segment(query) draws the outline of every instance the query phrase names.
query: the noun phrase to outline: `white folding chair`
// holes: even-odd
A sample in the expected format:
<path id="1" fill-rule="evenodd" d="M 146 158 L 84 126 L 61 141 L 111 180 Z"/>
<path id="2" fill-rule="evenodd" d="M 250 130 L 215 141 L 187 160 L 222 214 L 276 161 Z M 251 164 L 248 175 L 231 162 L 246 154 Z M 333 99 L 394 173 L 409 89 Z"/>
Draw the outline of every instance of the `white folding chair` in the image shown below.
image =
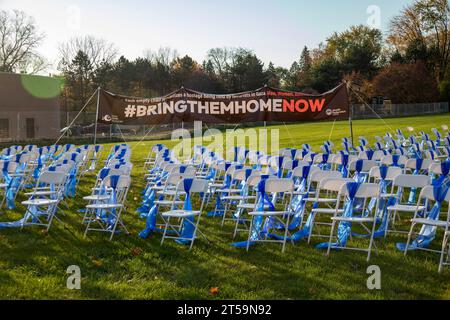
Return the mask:
<path id="1" fill-rule="evenodd" d="M 28 200 L 22 202 L 22 205 L 26 206 L 25 218 L 24 218 L 22 226 L 37 225 L 47 227 L 47 231 L 50 229 L 53 219 L 57 219 L 56 214 L 58 209 L 58 205 L 63 197 L 64 188 L 67 177 L 66 172 L 62 171 L 45 171 L 40 176 L 33 191 Z M 47 188 L 52 191 L 44 194 L 43 195 L 42 191 L 43 188 Z M 27 221 L 31 218 L 30 222 Z"/>
<path id="2" fill-rule="evenodd" d="M 371 253 L 374 243 L 373 239 L 376 225 L 376 219 L 375 215 L 378 208 L 378 201 L 375 209 L 367 215 L 362 216 L 346 215 L 345 206 L 346 199 L 349 195 L 348 184 L 343 184 L 339 193 L 338 199 L 332 220 L 332 224 L 328 246 L 327 252 L 327 256 L 329 256 L 332 248 L 339 249 L 361 251 L 367 252 L 367 263 L 370 259 Z M 350 228 L 348 237 L 351 238 L 351 231 L 352 225 L 357 224 L 365 230 L 369 236 L 369 244 L 367 249 L 365 249 L 354 247 L 348 247 L 346 243 L 341 243 L 339 236 L 335 237 L 334 234 L 336 228 L 336 224 L 342 224 L 346 224 L 348 228 Z M 366 205 L 370 199 L 375 198 L 379 200 L 380 192 L 379 184 L 369 183 L 360 184 L 354 199 L 364 199 L 363 212 L 365 212 Z M 332 245 L 333 238 L 337 238 L 338 242 Z M 355 181 L 350 183 L 355 184 Z"/>
<path id="3" fill-rule="evenodd" d="M 441 250 L 434 250 L 426 247 L 416 246 L 414 250 L 419 250 L 438 253 L 441 254 L 441 258 L 439 266 L 439 272 L 442 272 L 443 261 L 443 257 L 445 253 L 445 237 L 449 230 L 450 222 L 450 205 L 445 215 L 445 219 L 440 219 L 440 217 L 445 214 L 441 212 L 435 212 L 436 216 L 432 217 L 428 216 L 431 212 L 428 211 L 428 207 L 432 208 L 433 202 L 436 202 L 433 186 L 426 186 L 421 190 L 414 215 L 413 219 L 411 221 L 411 227 L 405 249 L 404 253 L 406 257 L 409 250 L 410 244 L 413 239 L 413 235 L 417 235 L 414 231 L 415 226 L 422 226 L 418 237 L 431 236 L 437 232 L 437 229 L 443 229 L 444 239 Z M 447 188 L 445 195 L 442 195 L 444 198 L 443 202 L 450 204 L 450 192 Z M 421 206 L 425 208 L 425 217 L 421 217 L 418 215 L 424 211 L 420 210 Z"/>
<path id="4" fill-rule="evenodd" d="M 111 234 L 109 240 L 111 241 L 116 232 L 117 227 L 120 226 L 128 235 L 129 233 L 123 222 L 121 217 L 127 195 L 131 182 L 131 178 L 128 176 L 109 176 L 104 179 L 101 188 L 111 189 L 111 196 L 108 203 L 97 203 L 86 205 L 87 213 L 86 218 L 87 224 L 84 235 L 85 237 L 89 231 L 107 232 Z M 93 228 L 91 225 L 97 226 Z"/>
<path id="5" fill-rule="evenodd" d="M 430 177 L 426 175 L 407 175 L 403 174 L 397 176 L 394 180 L 392 184 L 391 193 L 380 195 L 386 198 L 392 197 L 396 197 L 397 203 L 396 204 L 387 208 L 389 215 L 389 219 L 390 225 L 392 229 L 388 228 L 386 233 L 407 233 L 402 231 L 395 229 L 395 223 L 399 215 L 399 212 L 413 214 L 417 211 L 424 212 L 425 208 L 424 206 L 417 207 L 416 204 L 407 203 L 404 199 L 406 191 L 414 189 L 418 192 L 426 186 L 430 185 L 431 181 Z"/>
<path id="6" fill-rule="evenodd" d="M 283 179 L 275 178 L 261 181 L 257 188 L 264 188 L 267 195 L 271 195 L 283 193 L 287 194 L 285 203 L 283 205 L 284 209 L 280 211 L 275 210 L 273 211 L 268 211 L 264 208 L 256 208 L 257 211 L 250 212 L 249 215 L 253 218 L 250 224 L 250 226 L 247 244 L 247 252 L 251 242 L 263 242 L 282 243 L 282 252 L 284 252 L 289 232 L 288 228 L 286 226 L 282 240 L 274 239 L 269 239 L 268 234 L 271 230 L 276 232 L 277 230 L 273 230 L 269 222 L 267 232 L 264 236 L 257 239 L 252 239 L 252 233 L 255 232 L 260 233 L 261 231 L 255 223 L 255 219 L 271 219 L 280 223 L 285 226 L 289 225 L 291 214 L 289 210 L 293 198 L 294 184 L 292 179 Z M 258 195 L 260 203 L 264 203 L 261 194 Z"/>
<path id="7" fill-rule="evenodd" d="M 198 232 L 204 237 L 205 237 L 198 227 L 204 206 L 206 193 L 208 189 L 208 181 L 199 179 L 188 178 L 180 181 L 177 186 L 175 199 L 180 199 L 181 197 L 185 197 L 183 209 L 176 209 L 180 205 L 174 201 L 172 203 L 171 210 L 161 213 L 161 216 L 164 220 L 165 224 L 161 245 L 164 243 L 165 239 L 174 239 L 184 243 L 190 243 L 190 251 L 192 248 Z M 200 206 L 195 209 L 192 208 L 192 199 L 196 194 L 202 199 L 194 203 L 200 203 Z M 170 222 L 174 219 L 178 220 L 176 225 Z M 187 199 L 188 196 L 191 199 Z"/>

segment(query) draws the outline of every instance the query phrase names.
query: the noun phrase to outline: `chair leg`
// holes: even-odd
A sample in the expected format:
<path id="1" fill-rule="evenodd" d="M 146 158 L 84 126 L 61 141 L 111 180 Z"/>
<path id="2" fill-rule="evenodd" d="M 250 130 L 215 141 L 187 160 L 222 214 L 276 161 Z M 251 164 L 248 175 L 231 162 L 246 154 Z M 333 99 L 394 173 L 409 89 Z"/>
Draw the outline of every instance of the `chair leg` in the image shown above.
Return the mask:
<path id="1" fill-rule="evenodd" d="M 443 240 L 441 254 L 439 266 L 438 272 L 441 273 L 442 273 L 443 269 L 443 265 L 444 261 L 445 252 L 447 245 L 448 238 L 444 234 L 444 238 Z"/>
<path id="2" fill-rule="evenodd" d="M 406 245 L 404 253 L 404 256 L 406 256 L 408 251 L 409 245 L 411 241 L 413 230 L 415 226 L 415 225 L 413 222 L 411 225 L 410 231 L 408 235 L 408 239 Z"/>
<path id="3" fill-rule="evenodd" d="M 329 256 L 331 251 L 332 240 L 334 232 L 336 222 L 337 221 L 333 220 L 330 234 L 329 243 L 327 250 L 327 254 L 325 255 Z"/>
<path id="4" fill-rule="evenodd" d="M 369 246 L 368 251 L 367 262 L 369 262 L 371 257 L 371 253 L 374 240 L 374 234 L 376 226 L 376 218 L 374 218 L 373 226 L 371 232 Z"/>
<path id="5" fill-rule="evenodd" d="M 253 226 L 253 219 L 251 219 L 250 227 L 249 232 L 247 243 L 246 251 L 248 252 L 249 250 L 251 237 Z"/>
<path id="6" fill-rule="evenodd" d="M 161 246 L 163 245 L 167 232 L 169 225 L 170 217 L 168 217 L 166 221 L 166 222 L 163 234 L 161 241 Z"/>
<path id="7" fill-rule="evenodd" d="M 229 201 L 226 201 L 223 213 L 222 223 L 221 226 L 223 227 L 225 223 L 227 211 L 228 211 L 229 203 Z"/>

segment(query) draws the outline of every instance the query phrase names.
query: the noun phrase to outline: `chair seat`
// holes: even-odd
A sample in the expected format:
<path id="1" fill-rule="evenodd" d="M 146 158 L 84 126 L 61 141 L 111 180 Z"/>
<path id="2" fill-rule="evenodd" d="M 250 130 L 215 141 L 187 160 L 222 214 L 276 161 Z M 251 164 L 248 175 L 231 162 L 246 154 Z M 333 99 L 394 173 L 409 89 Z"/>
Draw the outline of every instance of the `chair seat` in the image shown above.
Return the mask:
<path id="1" fill-rule="evenodd" d="M 223 187 L 223 183 L 213 183 L 209 186 L 213 188 L 218 188 Z"/>
<path id="2" fill-rule="evenodd" d="M 221 199 L 224 200 L 249 200 L 256 199 L 256 197 L 254 196 L 243 196 L 237 195 L 235 196 L 226 196 Z"/>
<path id="3" fill-rule="evenodd" d="M 328 208 L 319 208 L 315 209 L 312 209 L 312 212 L 316 213 L 333 214 L 336 212 L 336 209 Z M 338 213 L 342 213 L 345 211 L 342 209 L 338 209 L 337 211 Z"/>
<path id="4" fill-rule="evenodd" d="M 352 222 L 373 222 L 374 220 L 374 218 L 372 217 L 334 217 L 331 219 L 335 221 Z"/>
<path id="5" fill-rule="evenodd" d="M 304 199 L 305 201 L 310 202 L 327 203 L 334 203 L 338 200 L 337 199 L 329 198 L 318 198 L 320 199 L 314 198 L 308 198 Z"/>
<path id="6" fill-rule="evenodd" d="M 24 194 L 27 196 L 48 196 L 53 195 L 58 193 L 56 191 L 52 191 L 48 190 L 50 191 L 43 191 L 29 192 Z"/>
<path id="7" fill-rule="evenodd" d="M 56 204 L 58 203 L 58 200 L 48 199 L 28 199 L 30 200 L 23 201 L 22 204 L 26 206 L 46 206 Z"/>
<path id="8" fill-rule="evenodd" d="M 200 211 L 196 211 L 178 210 L 172 210 L 174 211 L 170 211 L 162 213 L 162 216 L 165 217 L 186 218 L 187 217 L 195 216 L 200 214 Z"/>
<path id="9" fill-rule="evenodd" d="M 239 193 L 243 191 L 239 189 L 219 189 L 221 190 L 217 190 L 216 192 L 221 193 Z"/>
<path id="10" fill-rule="evenodd" d="M 412 223 L 439 227 L 444 227 L 444 228 L 449 224 L 445 221 L 439 220 L 432 220 L 424 218 L 417 218 L 415 219 L 411 219 Z"/>
<path id="11" fill-rule="evenodd" d="M 158 205 L 169 206 L 173 204 L 184 204 L 184 201 L 180 201 L 164 200 L 158 200 L 154 202 L 154 203 Z"/>
<path id="12" fill-rule="evenodd" d="M 257 204 L 247 203 L 243 203 L 245 204 L 240 204 L 236 207 L 239 208 L 251 210 L 255 209 L 256 205 Z M 268 209 L 271 207 L 267 204 L 265 204 L 264 207 L 264 209 Z"/>
<path id="13" fill-rule="evenodd" d="M 87 196 L 83 197 L 84 200 L 89 201 L 105 201 L 111 198 L 111 196 L 109 195 L 89 195 L 91 196 Z"/>
<path id="14" fill-rule="evenodd" d="M 87 205 L 86 208 L 91 209 L 111 209 L 120 208 L 124 205 L 120 204 L 90 204 L 92 205 Z"/>
<path id="15" fill-rule="evenodd" d="M 178 191 L 178 192 L 174 190 L 167 190 L 165 191 L 160 191 L 156 193 L 159 195 L 174 196 L 178 194 L 178 195 L 182 195 L 186 193 L 183 191 Z"/>
<path id="16" fill-rule="evenodd" d="M 254 216 L 283 216 L 289 214 L 290 214 L 290 212 L 284 211 L 257 211 L 255 212 L 250 212 L 249 215 Z"/>
<path id="17" fill-rule="evenodd" d="M 415 205 L 396 205 L 388 207 L 388 210 L 391 211 L 410 212 L 415 212 L 417 208 L 417 206 Z M 426 210 L 424 206 L 419 206 L 418 209 L 420 211 Z"/>

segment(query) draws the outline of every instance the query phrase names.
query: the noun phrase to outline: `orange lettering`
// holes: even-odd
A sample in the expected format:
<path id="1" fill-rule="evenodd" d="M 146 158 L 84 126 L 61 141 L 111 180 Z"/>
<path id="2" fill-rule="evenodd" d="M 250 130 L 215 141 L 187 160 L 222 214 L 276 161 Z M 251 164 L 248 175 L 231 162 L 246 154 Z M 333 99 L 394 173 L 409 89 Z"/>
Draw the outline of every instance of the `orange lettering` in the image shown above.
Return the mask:
<path id="1" fill-rule="evenodd" d="M 316 99 L 317 100 L 312 100 L 310 99 L 309 101 L 312 112 L 321 112 L 323 108 L 325 103 L 325 99 L 320 100 Z"/>
<path id="2" fill-rule="evenodd" d="M 283 102 L 283 112 L 294 112 L 295 104 L 294 106 L 294 101 L 292 100 L 289 101 L 284 99 Z"/>
<path id="3" fill-rule="evenodd" d="M 297 101 L 296 106 L 296 111 L 300 113 L 304 113 L 304 112 L 308 111 L 309 107 L 307 100 L 301 99 Z M 300 105 L 303 105 L 303 108 L 300 107 Z"/>

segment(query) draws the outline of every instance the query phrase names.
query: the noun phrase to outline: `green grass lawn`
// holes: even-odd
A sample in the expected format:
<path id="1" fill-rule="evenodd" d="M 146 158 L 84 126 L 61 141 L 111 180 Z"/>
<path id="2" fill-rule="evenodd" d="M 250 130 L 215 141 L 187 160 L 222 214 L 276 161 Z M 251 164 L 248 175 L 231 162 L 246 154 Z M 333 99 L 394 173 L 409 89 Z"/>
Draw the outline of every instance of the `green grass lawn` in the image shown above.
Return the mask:
<path id="1" fill-rule="evenodd" d="M 125 222 L 131 232 L 130 236 L 118 235 L 110 243 L 106 234 L 91 233 L 83 239 L 83 228 L 78 210 L 83 207 L 82 196 L 88 194 L 93 183 L 94 175 L 87 176 L 80 180 L 77 199 L 70 201 L 71 209 L 60 212 L 61 223 L 56 220 L 49 234 L 36 227 L 19 230 L 0 230 L 0 299 L 450 299 L 450 269 L 446 269 L 442 275 L 437 274 L 439 255 L 430 253 L 412 252 L 406 257 L 394 247 L 397 241 L 405 242 L 405 236 L 390 235 L 386 241 L 378 242 L 379 256 L 373 255 L 370 264 L 365 263 L 365 254 L 357 252 L 335 252 L 328 258 L 312 245 L 302 242 L 294 246 L 288 245 L 285 254 L 281 253 L 280 246 L 275 244 L 265 244 L 254 246 L 249 252 L 231 247 L 233 224 L 228 224 L 222 229 L 218 218 L 203 218 L 200 226 L 209 238 L 210 244 L 199 237 L 191 252 L 185 247 L 169 241 L 160 247 L 161 235 L 154 235 L 147 239 L 140 239 L 137 235 L 144 227 L 145 223 L 135 212 L 140 202 L 140 194 L 144 184 L 143 159 L 156 141 L 138 143 L 132 141 L 134 166 L 132 188 L 129 198 Z M 280 129 L 282 147 L 288 146 L 299 147 L 305 142 L 317 147 L 330 137 L 332 123 L 316 123 L 273 127 Z M 385 120 L 390 127 L 404 129 L 411 124 L 417 132 L 450 123 L 450 115 Z M 354 121 L 355 137 L 382 135 L 389 129 L 381 120 Z M 382 290 L 369 291 L 366 286 L 368 265 L 380 266 L 382 274 Z M 82 275 L 82 289 L 73 291 L 66 288 L 67 268 L 71 265 L 79 265 Z M 348 122 L 337 122 L 330 138 L 336 142 L 348 134 Z M 3 210 L 0 216 L 1 221 L 13 221 L 22 217 L 23 206 L 12 212 Z M 217 295 L 212 295 L 209 290 L 215 286 L 219 290 Z M 435 242 L 435 247 L 439 247 L 441 242 L 441 236 Z M 315 238 L 313 245 L 323 240 Z"/>

